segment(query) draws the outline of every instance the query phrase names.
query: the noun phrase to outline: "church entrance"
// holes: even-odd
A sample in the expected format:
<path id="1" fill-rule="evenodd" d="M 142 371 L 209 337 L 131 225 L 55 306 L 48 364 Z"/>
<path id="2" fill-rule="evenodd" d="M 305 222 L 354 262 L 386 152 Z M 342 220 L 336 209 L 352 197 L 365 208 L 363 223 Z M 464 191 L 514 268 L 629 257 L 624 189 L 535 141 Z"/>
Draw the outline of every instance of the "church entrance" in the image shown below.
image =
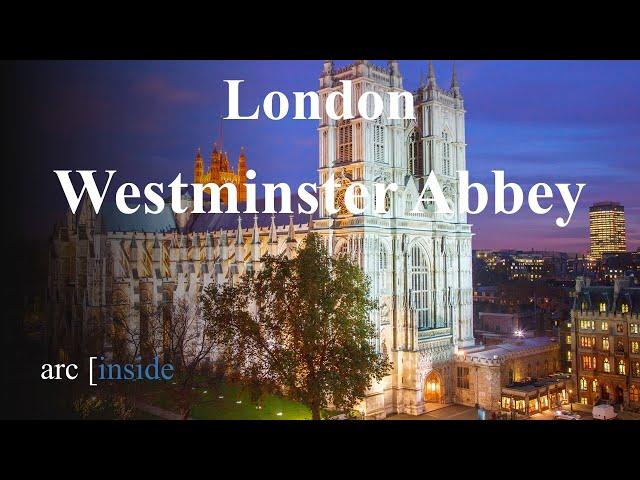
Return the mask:
<path id="1" fill-rule="evenodd" d="M 428 403 L 442 403 L 442 397 L 443 399 L 442 390 L 442 381 L 440 375 L 436 371 L 432 371 L 427 377 L 425 381 L 424 390 L 424 401 Z"/>

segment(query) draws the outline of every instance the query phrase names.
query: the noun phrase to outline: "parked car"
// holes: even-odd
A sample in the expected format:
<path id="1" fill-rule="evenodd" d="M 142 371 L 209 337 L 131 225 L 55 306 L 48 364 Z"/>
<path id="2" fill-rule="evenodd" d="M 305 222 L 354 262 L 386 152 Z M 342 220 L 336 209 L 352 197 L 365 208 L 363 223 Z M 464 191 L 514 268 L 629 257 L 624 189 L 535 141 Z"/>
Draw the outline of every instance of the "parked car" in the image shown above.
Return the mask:
<path id="1" fill-rule="evenodd" d="M 593 407 L 592 414 L 594 420 L 609 420 L 614 419 L 618 416 L 612 405 L 604 404 L 600 404 L 602 405 L 597 405 Z"/>
<path id="2" fill-rule="evenodd" d="M 554 419 L 557 420 L 580 420 L 581 416 L 579 414 L 571 412 L 567 410 L 558 410 L 554 412 Z"/>

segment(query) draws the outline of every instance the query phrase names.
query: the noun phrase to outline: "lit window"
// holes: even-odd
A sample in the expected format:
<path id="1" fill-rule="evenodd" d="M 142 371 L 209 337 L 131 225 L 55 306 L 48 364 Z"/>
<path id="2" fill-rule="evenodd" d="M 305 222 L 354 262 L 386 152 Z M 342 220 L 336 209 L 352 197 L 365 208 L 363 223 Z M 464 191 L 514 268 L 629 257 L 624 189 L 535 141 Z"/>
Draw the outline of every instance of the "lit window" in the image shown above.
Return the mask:
<path id="1" fill-rule="evenodd" d="M 566 344 L 571 344 L 571 337 L 572 336 L 568 335 L 566 337 Z"/>
<path id="2" fill-rule="evenodd" d="M 567 361 L 571 361 L 572 357 L 571 355 L 572 353 L 569 349 L 567 352 Z"/>
<path id="3" fill-rule="evenodd" d="M 601 330 L 603 331 L 607 331 L 608 329 L 608 323 L 606 321 L 602 321 L 601 324 Z"/>
<path id="4" fill-rule="evenodd" d="M 581 397 L 580 402 L 582 404 L 587 405 L 588 403 L 588 399 L 585 397 Z"/>
<path id="5" fill-rule="evenodd" d="M 605 358 L 603 362 L 603 369 L 605 373 L 610 373 L 610 363 L 608 358 Z"/>
<path id="6" fill-rule="evenodd" d="M 634 342 L 631 342 L 631 351 L 634 355 L 635 354 L 639 353 L 640 349 L 640 342 L 636 341 L 632 341 Z"/>
<path id="7" fill-rule="evenodd" d="M 592 383 L 592 390 L 593 392 L 597 392 L 598 384 L 598 380 L 596 379 L 594 379 Z"/>
<path id="8" fill-rule="evenodd" d="M 410 305 L 417 319 L 418 329 L 423 330 L 436 327 L 429 317 L 429 303 L 428 296 L 429 292 L 428 285 L 428 273 L 429 271 L 426 254 L 419 245 L 414 245 L 410 252 L 410 257 L 411 261 L 410 266 Z"/>
<path id="9" fill-rule="evenodd" d="M 350 162 L 352 159 L 352 125 L 347 121 L 341 120 L 338 125 L 338 133 L 337 137 L 338 149 L 337 162 Z"/>
<path id="10" fill-rule="evenodd" d="M 630 333 L 632 334 L 636 334 L 640 333 L 640 325 L 637 323 L 631 323 L 629 326 Z"/>
<path id="11" fill-rule="evenodd" d="M 607 309 L 606 307 L 606 303 L 604 302 L 600 302 L 599 307 L 599 312 L 601 313 L 605 313 Z"/>
<path id="12" fill-rule="evenodd" d="M 602 340 L 602 348 L 603 350 L 608 351 L 610 348 L 609 337 L 603 337 Z"/>
<path id="13" fill-rule="evenodd" d="M 580 390 L 586 391 L 588 387 L 587 384 L 588 384 L 587 380 L 583 377 L 581 377 L 580 380 Z"/>
<path id="14" fill-rule="evenodd" d="M 623 303 L 621 307 L 621 312 L 624 314 L 629 312 L 629 305 L 625 303 Z"/>
<path id="15" fill-rule="evenodd" d="M 618 363 L 618 374 L 622 375 L 626 375 L 626 365 L 624 361 L 624 360 L 620 359 Z"/>
<path id="16" fill-rule="evenodd" d="M 581 320 L 580 323 L 580 328 L 583 329 L 588 329 L 592 330 L 595 329 L 595 321 L 591 320 Z"/>
<path id="17" fill-rule="evenodd" d="M 591 370 L 596 368 L 596 357 L 594 356 L 583 355 L 582 358 L 582 368 L 585 369 Z"/>
<path id="18" fill-rule="evenodd" d="M 596 341 L 595 337 L 591 337 L 581 336 L 580 339 L 581 347 L 590 348 L 594 346 Z"/>
<path id="19" fill-rule="evenodd" d="M 637 361 L 633 363 L 633 368 L 632 372 L 634 377 L 640 377 L 640 362 Z"/>

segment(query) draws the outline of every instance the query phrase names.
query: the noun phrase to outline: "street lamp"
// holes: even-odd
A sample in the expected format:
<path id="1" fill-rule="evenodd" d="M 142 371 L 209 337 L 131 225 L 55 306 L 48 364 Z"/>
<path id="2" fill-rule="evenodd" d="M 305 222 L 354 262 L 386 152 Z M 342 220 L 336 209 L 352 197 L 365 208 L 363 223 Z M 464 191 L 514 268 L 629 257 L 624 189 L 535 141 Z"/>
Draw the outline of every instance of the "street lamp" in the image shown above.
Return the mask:
<path id="1" fill-rule="evenodd" d="M 569 389 L 569 393 L 570 409 L 572 413 L 573 411 L 573 403 L 572 401 L 573 397 L 573 393 L 572 389 Z"/>

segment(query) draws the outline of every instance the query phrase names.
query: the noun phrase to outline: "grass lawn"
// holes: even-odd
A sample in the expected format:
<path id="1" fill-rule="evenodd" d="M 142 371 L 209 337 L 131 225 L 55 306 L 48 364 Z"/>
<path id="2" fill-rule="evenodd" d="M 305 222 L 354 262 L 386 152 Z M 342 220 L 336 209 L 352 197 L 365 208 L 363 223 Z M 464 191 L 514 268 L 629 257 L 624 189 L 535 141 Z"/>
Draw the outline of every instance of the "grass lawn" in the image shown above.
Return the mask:
<path id="1" fill-rule="evenodd" d="M 197 386 L 196 390 L 200 393 L 200 399 L 192 408 L 191 417 L 195 419 L 218 420 L 302 420 L 311 419 L 311 412 L 307 407 L 299 403 L 279 396 L 270 395 L 264 399 L 261 410 L 252 404 L 247 394 L 242 392 L 238 386 L 233 384 L 223 384 L 216 388 L 205 385 Z M 170 384 L 163 384 L 145 394 L 145 400 L 161 408 L 176 411 Z"/>

